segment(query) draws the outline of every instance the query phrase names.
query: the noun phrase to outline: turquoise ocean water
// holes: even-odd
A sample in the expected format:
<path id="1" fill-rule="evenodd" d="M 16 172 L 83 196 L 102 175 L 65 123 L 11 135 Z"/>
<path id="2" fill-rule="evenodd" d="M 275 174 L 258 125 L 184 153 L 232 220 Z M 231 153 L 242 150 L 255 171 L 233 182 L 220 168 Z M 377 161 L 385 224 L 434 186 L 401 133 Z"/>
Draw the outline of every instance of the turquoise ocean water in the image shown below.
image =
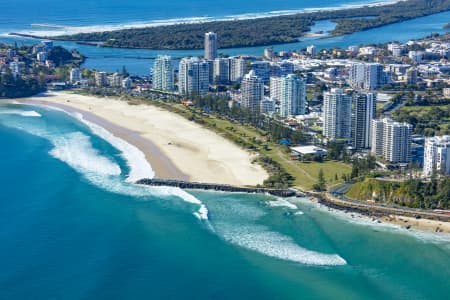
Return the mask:
<path id="1" fill-rule="evenodd" d="M 0 299 L 446 299 L 450 290 L 450 237 L 415 233 L 326 209 L 305 199 L 296 199 L 289 202 L 269 197 L 253 195 L 187 191 L 171 188 L 150 188 L 132 185 L 129 181 L 152 173 L 151 167 L 142 162 L 136 149 L 91 123 L 83 122 L 83 117 L 41 107 L 0 104 L 0 184 Z"/>

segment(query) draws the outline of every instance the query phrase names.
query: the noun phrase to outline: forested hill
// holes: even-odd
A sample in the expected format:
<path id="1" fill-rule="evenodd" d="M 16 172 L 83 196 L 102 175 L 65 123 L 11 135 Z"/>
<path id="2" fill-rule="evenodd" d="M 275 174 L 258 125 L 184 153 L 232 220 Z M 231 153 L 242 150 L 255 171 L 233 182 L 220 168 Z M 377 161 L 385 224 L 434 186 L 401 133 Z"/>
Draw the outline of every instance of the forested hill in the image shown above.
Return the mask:
<path id="1" fill-rule="evenodd" d="M 414 208 L 431 209 L 450 209 L 450 177 L 440 179 L 436 179 L 426 182 L 419 180 L 409 180 L 401 182 L 391 181 L 386 181 L 369 178 L 352 186 L 347 193 L 347 197 L 357 200 L 374 200 L 378 202 L 395 204 Z"/>
<path id="2" fill-rule="evenodd" d="M 308 31 L 315 21 L 326 20 L 333 20 L 337 22 L 337 28 L 331 33 L 337 35 L 350 33 L 428 15 L 450 10 L 450 0 L 407 0 L 392 4 L 380 6 L 369 6 L 358 8 L 316 12 L 291 15 L 245 20 L 219 21 L 194 24 L 182 24 L 144 28 L 61 36 L 51 39 L 85 42 L 101 42 L 105 47 L 161 49 L 199 49 L 203 47 L 204 33 L 211 31 L 218 33 L 221 48 L 259 46 L 295 42 Z"/>

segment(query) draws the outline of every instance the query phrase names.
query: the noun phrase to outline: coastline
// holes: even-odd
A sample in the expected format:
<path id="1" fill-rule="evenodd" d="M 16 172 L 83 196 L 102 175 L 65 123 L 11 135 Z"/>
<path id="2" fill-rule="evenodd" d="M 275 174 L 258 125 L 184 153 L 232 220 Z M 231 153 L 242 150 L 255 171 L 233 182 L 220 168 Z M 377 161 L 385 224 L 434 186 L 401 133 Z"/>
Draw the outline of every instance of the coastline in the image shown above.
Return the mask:
<path id="1" fill-rule="evenodd" d="M 416 230 L 441 234 L 450 234 L 450 216 L 435 213 L 432 211 L 416 211 L 406 208 L 406 209 L 380 206 L 375 206 L 363 203 L 345 201 L 335 197 L 327 193 L 325 196 L 312 193 L 307 193 L 311 196 L 317 197 L 317 202 L 329 208 L 341 211 L 353 218 L 357 215 L 366 217 L 377 223 L 383 223 L 395 225 L 407 230 Z"/>
<path id="2" fill-rule="evenodd" d="M 217 16 L 197 16 L 166 19 L 159 19 L 140 22 L 136 22 L 113 24 L 78 26 L 45 24 L 35 23 L 30 25 L 34 28 L 51 28 L 54 30 L 21 30 L 5 33 L 8 35 L 27 36 L 40 39 L 45 38 L 51 38 L 62 35 L 72 35 L 82 33 L 109 32 L 120 30 L 150 28 L 155 27 L 177 25 L 200 24 L 204 23 L 228 21 L 257 20 L 255 19 L 285 16 L 290 16 L 298 14 L 327 12 L 368 7 L 376 7 L 394 4 L 407 0 L 373 0 L 362 3 L 361 2 L 331 6 L 306 8 L 270 11 L 254 13 L 245 13 L 233 15 Z"/>
<path id="3" fill-rule="evenodd" d="M 165 179 L 187 180 L 208 183 L 218 183 L 242 186 L 253 186 L 262 183 L 268 176 L 266 171 L 260 166 L 252 163 L 253 155 L 240 148 L 224 138 L 206 129 L 175 114 L 150 105 L 130 105 L 126 102 L 113 98 L 104 98 L 59 92 L 54 92 L 39 96 L 14 100 L 20 103 L 49 106 L 65 110 L 70 113 L 79 113 L 88 121 L 103 127 L 114 135 L 135 146 L 142 151 L 155 172 L 155 177 Z"/>
<path id="4" fill-rule="evenodd" d="M 184 121 L 181 123 L 193 123 L 173 113 L 148 105 L 130 105 L 124 101 L 112 98 L 103 98 L 58 92 L 54 92 L 41 96 L 13 100 L 17 102 L 31 105 L 46 106 L 61 109 L 71 114 L 80 113 L 85 120 L 101 126 L 116 136 L 135 146 L 144 153 L 147 160 L 153 169 L 158 179 L 169 179 L 185 181 L 195 181 L 207 183 L 217 183 L 235 185 L 257 185 L 242 181 L 238 184 L 235 178 L 218 173 L 212 175 L 210 170 L 203 170 L 197 173 L 192 168 L 192 164 L 186 163 L 186 156 L 182 155 L 181 159 L 176 159 L 172 153 L 164 151 L 165 145 L 161 145 L 160 140 L 156 141 L 144 130 L 138 130 L 126 120 L 119 120 L 113 114 L 103 111 L 95 110 L 106 104 L 112 108 L 113 112 L 120 113 L 116 110 L 121 107 L 120 114 L 130 114 L 136 109 L 143 110 L 148 109 L 169 116 L 171 121 Z M 320 203 L 329 209 L 335 209 L 345 214 L 349 219 L 357 217 L 370 219 L 374 222 L 396 225 L 406 230 L 413 230 L 443 234 L 450 234 L 450 222 L 441 220 L 434 220 L 426 218 L 416 218 L 398 213 L 380 213 L 354 209 L 351 205 L 334 205 L 330 203 L 321 201 L 319 196 L 314 193 L 307 192 L 311 201 Z M 197 130 L 204 131 L 214 135 L 226 144 L 231 142 L 198 125 L 194 124 Z M 232 144 L 237 150 L 245 151 Z M 204 176 L 204 171 L 209 175 Z M 177 145 L 182 147 L 187 145 Z"/>

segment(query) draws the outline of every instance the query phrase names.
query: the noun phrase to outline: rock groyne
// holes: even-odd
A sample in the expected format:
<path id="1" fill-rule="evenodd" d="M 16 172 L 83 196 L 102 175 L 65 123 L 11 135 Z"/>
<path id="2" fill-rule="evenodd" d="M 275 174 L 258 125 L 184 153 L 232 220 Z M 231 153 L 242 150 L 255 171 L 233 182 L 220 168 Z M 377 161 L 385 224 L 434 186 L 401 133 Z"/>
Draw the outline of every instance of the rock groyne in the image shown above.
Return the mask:
<path id="1" fill-rule="evenodd" d="M 228 192 L 253 193 L 268 194 L 279 197 L 303 197 L 304 194 L 292 189 L 273 189 L 254 187 L 243 187 L 228 185 L 221 184 L 203 183 L 183 181 L 175 180 L 153 179 L 141 179 L 136 182 L 136 184 L 146 185 L 153 186 L 165 186 L 178 187 L 184 189 L 191 189 L 208 190 Z"/>

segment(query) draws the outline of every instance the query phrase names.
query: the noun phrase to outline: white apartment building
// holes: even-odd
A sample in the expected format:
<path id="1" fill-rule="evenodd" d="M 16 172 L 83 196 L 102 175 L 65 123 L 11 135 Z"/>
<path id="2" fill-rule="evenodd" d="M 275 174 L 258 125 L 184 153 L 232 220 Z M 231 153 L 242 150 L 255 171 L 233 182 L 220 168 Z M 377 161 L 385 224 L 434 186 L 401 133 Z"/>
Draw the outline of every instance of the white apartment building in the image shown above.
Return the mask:
<path id="1" fill-rule="evenodd" d="M 179 64 L 179 78 L 178 85 L 180 94 L 188 95 L 192 93 L 203 95 L 207 93 L 209 89 L 209 77 L 210 65 L 207 61 L 196 58 L 182 58 Z"/>
<path id="2" fill-rule="evenodd" d="M 159 56 L 155 59 L 152 71 L 152 88 L 156 90 L 165 91 L 174 91 L 174 70 L 172 60 L 170 56 Z"/>
<path id="3" fill-rule="evenodd" d="M 349 82 L 352 87 L 356 89 L 373 90 L 381 86 L 383 82 L 383 65 L 376 63 L 355 63 L 350 66 L 349 73 Z"/>
<path id="4" fill-rule="evenodd" d="M 246 63 L 244 59 L 237 57 L 234 57 L 230 58 L 230 81 L 234 83 L 240 83 L 245 74 L 246 70 Z"/>
<path id="5" fill-rule="evenodd" d="M 293 116 L 305 114 L 306 106 L 306 81 L 294 74 L 290 74 L 283 77 L 270 77 L 270 94 L 271 98 L 280 103 L 280 116 L 285 118 L 289 116 Z"/>
<path id="6" fill-rule="evenodd" d="M 131 78 L 128 77 L 122 80 L 122 88 L 127 89 L 131 89 L 132 85 L 132 81 Z"/>
<path id="7" fill-rule="evenodd" d="M 231 60 L 228 58 L 216 58 L 214 61 L 213 71 L 214 69 L 213 78 L 213 82 L 216 84 L 228 84 L 230 81 L 230 64 Z"/>
<path id="8" fill-rule="evenodd" d="M 261 103 L 264 97 L 264 85 L 262 80 L 257 76 L 254 71 L 250 71 L 247 75 L 245 75 L 242 81 L 241 86 L 241 106 L 247 108 L 253 112 L 259 112 Z"/>
<path id="9" fill-rule="evenodd" d="M 105 87 L 108 83 L 107 73 L 105 72 L 96 72 L 95 75 L 95 83 L 97 87 Z"/>
<path id="10" fill-rule="evenodd" d="M 383 157 L 385 161 L 394 164 L 400 164 L 409 163 L 411 160 L 411 134 L 412 126 L 409 124 L 396 122 L 390 119 L 385 118 L 380 120 L 372 120 L 372 148 L 371 150 L 374 155 Z"/>
<path id="11" fill-rule="evenodd" d="M 112 75 L 108 77 L 108 82 L 110 87 L 121 87 L 122 82 L 123 78 L 120 74 L 116 72 Z"/>
<path id="12" fill-rule="evenodd" d="M 427 177 L 432 175 L 434 171 L 439 174 L 450 174 L 450 135 L 444 136 L 437 136 L 426 139 L 425 143 L 424 156 L 424 160 L 423 175 Z"/>
<path id="13" fill-rule="evenodd" d="M 352 101 L 352 97 L 344 93 L 343 89 L 332 89 L 328 92 L 324 92 L 323 113 L 323 136 L 326 138 L 331 140 L 340 138 L 347 139 L 351 139 L 351 121 Z"/>
<path id="14" fill-rule="evenodd" d="M 72 68 L 70 72 L 70 82 L 73 83 L 80 82 L 82 80 L 82 76 L 81 71 L 79 68 Z"/>
<path id="15" fill-rule="evenodd" d="M 213 60 L 218 57 L 217 52 L 217 47 L 218 49 L 217 40 L 217 34 L 213 32 L 207 32 L 209 33 L 205 33 L 204 46 L 204 55 L 205 59 L 209 60 Z"/>
<path id="16" fill-rule="evenodd" d="M 352 147 L 357 150 L 366 149 L 370 148 L 371 144 L 372 121 L 375 117 L 376 111 L 376 94 L 370 93 L 365 94 L 359 94 L 354 97 L 352 120 Z"/>

